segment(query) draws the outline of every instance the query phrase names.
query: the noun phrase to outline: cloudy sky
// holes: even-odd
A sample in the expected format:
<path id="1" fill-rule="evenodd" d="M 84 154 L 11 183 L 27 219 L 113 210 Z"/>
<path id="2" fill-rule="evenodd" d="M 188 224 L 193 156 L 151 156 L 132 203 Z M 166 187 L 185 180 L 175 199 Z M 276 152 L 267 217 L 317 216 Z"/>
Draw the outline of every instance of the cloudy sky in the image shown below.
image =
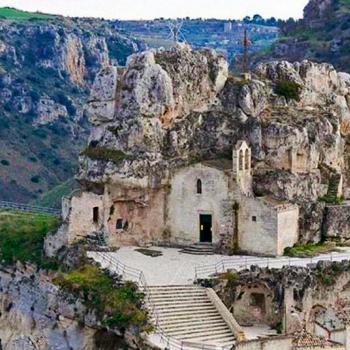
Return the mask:
<path id="1" fill-rule="evenodd" d="M 0 6 L 9 6 L 31 11 L 36 11 L 73 16 L 82 16 L 112 18 L 127 19 L 150 19 L 160 17 L 184 17 L 188 16 L 193 17 L 214 18 L 242 18 L 247 15 L 253 15 L 258 13 L 265 17 L 270 17 L 287 18 L 291 17 L 298 18 L 302 17 L 302 11 L 308 0 L 0 0 Z"/>

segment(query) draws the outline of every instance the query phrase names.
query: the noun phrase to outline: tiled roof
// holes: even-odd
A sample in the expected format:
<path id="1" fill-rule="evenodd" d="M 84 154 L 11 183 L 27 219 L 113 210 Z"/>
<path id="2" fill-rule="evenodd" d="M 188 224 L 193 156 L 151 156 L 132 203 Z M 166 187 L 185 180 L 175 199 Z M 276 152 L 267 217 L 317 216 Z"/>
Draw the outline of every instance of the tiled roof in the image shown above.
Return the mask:
<path id="1" fill-rule="evenodd" d="M 340 348 L 344 348 L 342 344 L 327 340 L 326 338 L 316 336 L 309 333 L 304 330 L 303 331 L 296 333 L 292 342 L 293 344 L 293 348 L 295 349 L 310 348 L 315 347 L 324 348 L 328 347 Z"/>

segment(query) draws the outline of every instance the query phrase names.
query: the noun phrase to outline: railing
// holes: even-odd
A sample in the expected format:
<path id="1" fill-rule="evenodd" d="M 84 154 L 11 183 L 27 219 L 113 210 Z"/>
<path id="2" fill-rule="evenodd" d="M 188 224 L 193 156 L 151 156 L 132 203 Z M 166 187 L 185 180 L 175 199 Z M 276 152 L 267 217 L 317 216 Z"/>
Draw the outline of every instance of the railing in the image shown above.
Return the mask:
<path id="1" fill-rule="evenodd" d="M 314 264 L 320 261 L 335 261 L 350 260 L 350 252 L 348 253 L 332 253 L 325 255 L 320 255 L 316 257 L 304 258 L 291 258 L 287 257 L 279 258 L 257 258 L 245 256 L 226 258 L 221 260 L 215 264 L 207 265 L 199 265 L 195 267 L 195 279 L 206 278 L 220 273 L 224 273 L 230 270 L 239 270 L 246 269 L 252 266 L 275 268 L 281 268 L 285 266 L 306 266 L 310 264 Z"/>
<path id="2" fill-rule="evenodd" d="M 25 204 L 11 202 L 5 201 L 0 201 L 0 208 L 7 209 L 17 210 L 26 212 L 31 213 L 45 214 L 49 214 L 57 216 L 61 216 L 61 211 L 58 209 L 44 207 L 34 206 L 29 205 Z"/>
<path id="3" fill-rule="evenodd" d="M 124 264 L 117 259 L 111 256 L 110 253 L 102 252 L 92 252 L 101 258 L 102 262 L 107 262 L 109 266 L 114 268 L 113 271 L 120 275 L 125 280 L 130 280 L 134 282 L 143 289 L 145 296 L 147 305 L 151 316 L 155 321 L 156 334 L 160 337 L 160 342 L 164 345 L 166 349 L 173 350 L 200 349 L 198 350 L 230 350 L 233 346 L 228 346 L 224 347 L 207 344 L 183 341 L 167 336 L 159 323 L 159 316 L 156 308 L 151 298 L 150 289 L 146 281 L 145 275 L 142 271 L 128 266 Z M 90 252 L 87 256 L 92 257 Z"/>

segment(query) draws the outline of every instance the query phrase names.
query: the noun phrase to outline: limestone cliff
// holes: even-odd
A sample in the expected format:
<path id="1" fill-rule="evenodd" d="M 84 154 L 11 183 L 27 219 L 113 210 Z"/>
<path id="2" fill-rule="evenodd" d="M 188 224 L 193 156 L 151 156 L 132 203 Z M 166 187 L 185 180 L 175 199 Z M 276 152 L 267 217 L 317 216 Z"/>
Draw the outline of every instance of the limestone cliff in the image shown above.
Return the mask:
<path id="1" fill-rule="evenodd" d="M 67 185 L 62 183 L 74 176 L 78 155 L 89 134 L 89 126 L 84 115 L 83 107 L 96 74 L 101 69 L 111 64 L 124 64 L 128 55 L 138 50 L 138 42 L 117 31 L 110 22 L 97 19 L 73 19 L 55 16 L 40 20 L 32 19 L 22 21 L 0 18 L 1 35 L 0 44 L 0 159 L 0 200 L 27 202 L 40 199 L 42 194 L 61 184 L 60 191 Z M 45 203 L 52 206 L 58 203 Z"/>
<path id="2" fill-rule="evenodd" d="M 84 297 L 82 293 L 80 298 L 64 290 L 53 283 L 53 277 L 58 274 L 51 272 L 37 271 L 36 267 L 30 265 L 24 266 L 17 262 L 17 266 L 1 268 L 0 275 L 0 286 L 1 290 L 0 301 L 1 308 L 0 323 L 0 340 L 1 348 L 5 350 L 15 350 L 19 349 L 34 350 L 59 349 L 64 350 L 85 350 L 140 349 L 147 350 L 151 348 L 140 340 L 139 330 L 135 327 L 124 328 L 113 327 L 109 328 L 102 326 L 100 318 L 96 316 L 95 310 L 87 307 L 83 301 Z"/>
<path id="3" fill-rule="evenodd" d="M 194 51 L 189 47 L 180 45 L 168 51 L 151 51 L 131 56 L 125 71 L 118 71 L 111 66 L 99 73 L 87 109 L 91 121 L 94 125 L 87 148 L 80 159 L 79 179 L 84 188 L 98 190 L 104 183 L 117 182 L 121 179 L 143 186 L 154 186 L 167 176 L 169 170 L 191 163 L 196 160 L 230 157 L 231 151 L 237 140 L 246 139 L 253 148 L 254 188 L 257 195 L 270 194 L 280 199 L 298 203 L 301 208 L 301 240 L 320 238 L 323 206 L 318 200 L 329 192 L 331 179 L 340 176 L 336 182 L 335 197 L 341 197 L 348 185 L 347 161 L 344 157 L 350 123 L 350 75 L 336 71 L 331 65 L 314 63 L 307 61 L 292 64 L 284 61 L 258 64 L 251 77 L 239 78 L 228 75 L 227 63 L 221 56 L 210 50 Z"/>

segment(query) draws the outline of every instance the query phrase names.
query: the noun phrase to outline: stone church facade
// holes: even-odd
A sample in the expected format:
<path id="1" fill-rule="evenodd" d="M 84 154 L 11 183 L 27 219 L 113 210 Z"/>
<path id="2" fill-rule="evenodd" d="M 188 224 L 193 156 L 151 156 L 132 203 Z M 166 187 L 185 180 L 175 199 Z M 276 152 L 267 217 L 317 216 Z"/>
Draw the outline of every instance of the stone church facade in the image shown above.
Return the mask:
<path id="1" fill-rule="evenodd" d="M 232 153 L 232 160 L 224 159 L 205 161 L 177 169 L 156 185 L 149 185 L 148 181 L 130 179 L 126 179 L 118 183 L 106 184 L 103 193 L 79 192 L 64 200 L 64 218 L 67 223 L 67 244 L 97 231 L 103 231 L 109 246 L 156 244 L 172 246 L 186 246 L 196 243 L 212 243 L 217 251 L 225 252 L 237 250 L 249 253 L 267 255 L 281 255 L 286 247 L 294 245 L 298 239 L 298 225 L 299 211 L 296 205 L 280 202 L 268 197 L 254 197 L 252 189 L 251 149 L 245 141 L 239 141 Z"/>

